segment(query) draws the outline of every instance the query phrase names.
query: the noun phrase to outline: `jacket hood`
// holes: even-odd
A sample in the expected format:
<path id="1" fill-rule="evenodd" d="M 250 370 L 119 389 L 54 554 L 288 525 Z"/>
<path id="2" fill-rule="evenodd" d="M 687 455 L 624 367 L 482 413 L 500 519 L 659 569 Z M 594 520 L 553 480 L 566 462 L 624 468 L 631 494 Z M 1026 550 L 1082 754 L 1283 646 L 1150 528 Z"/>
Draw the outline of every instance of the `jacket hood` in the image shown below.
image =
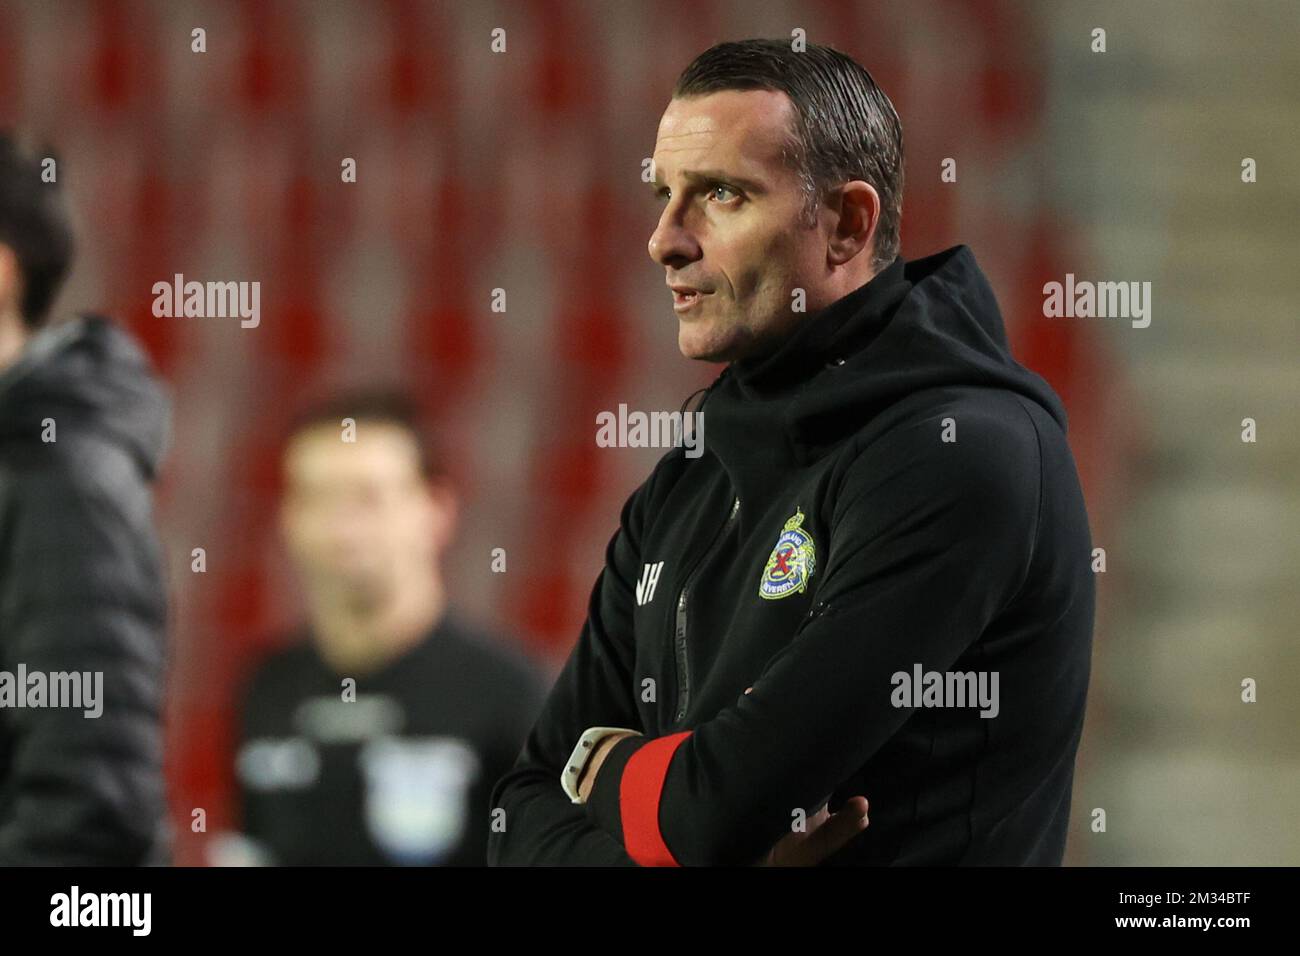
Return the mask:
<path id="1" fill-rule="evenodd" d="M 815 459 L 821 450 L 850 436 L 891 405 L 916 392 L 939 387 L 970 386 L 1011 390 L 1039 403 L 1065 430 L 1068 421 L 1062 402 L 1045 380 L 1013 359 L 995 295 L 969 247 L 959 245 L 924 258 L 908 261 L 899 257 L 867 283 L 809 317 L 773 353 L 757 359 L 732 362 L 714 382 L 704 400 L 706 445 L 716 453 L 734 479 Z"/>
<path id="2" fill-rule="evenodd" d="M 60 441 L 88 433 L 106 438 L 124 448 L 138 464 L 145 477 L 154 478 L 167 447 L 171 415 L 170 401 L 143 351 L 128 333 L 103 316 L 86 315 L 45 328 L 32 338 L 18 361 L 0 374 L 0 449 L 41 442 L 42 420 L 54 418 Z"/>

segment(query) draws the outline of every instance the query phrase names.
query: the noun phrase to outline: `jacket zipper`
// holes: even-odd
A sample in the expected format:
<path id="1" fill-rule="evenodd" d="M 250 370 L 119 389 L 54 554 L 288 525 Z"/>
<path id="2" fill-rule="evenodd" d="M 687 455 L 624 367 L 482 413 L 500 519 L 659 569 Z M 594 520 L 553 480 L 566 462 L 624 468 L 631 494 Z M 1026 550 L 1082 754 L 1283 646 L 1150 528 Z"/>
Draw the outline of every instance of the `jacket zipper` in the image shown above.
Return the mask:
<path id="1" fill-rule="evenodd" d="M 676 615 L 675 638 L 675 649 L 677 684 L 677 708 L 674 721 L 679 723 L 684 717 L 688 706 L 690 688 L 687 655 L 687 612 L 689 591 L 696 574 L 703 566 L 707 557 L 714 551 L 737 515 L 741 503 L 739 497 L 735 497 L 730 514 L 704 553 L 692 568 L 679 594 Z"/>

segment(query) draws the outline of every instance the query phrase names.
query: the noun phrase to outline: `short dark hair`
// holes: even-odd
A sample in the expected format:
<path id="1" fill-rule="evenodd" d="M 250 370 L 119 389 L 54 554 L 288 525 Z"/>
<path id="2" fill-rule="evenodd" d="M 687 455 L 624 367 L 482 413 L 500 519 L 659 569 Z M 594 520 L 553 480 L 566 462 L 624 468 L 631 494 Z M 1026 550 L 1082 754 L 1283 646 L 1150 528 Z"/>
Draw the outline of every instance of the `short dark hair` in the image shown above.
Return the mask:
<path id="1" fill-rule="evenodd" d="M 376 388 L 337 393 L 306 406 L 291 419 L 282 444 L 285 449 L 296 436 L 309 429 L 328 425 L 338 430 L 345 418 L 350 418 L 359 424 L 363 421 L 399 426 L 409 434 L 417 450 L 420 475 L 426 480 L 438 480 L 448 477 L 440 450 L 416 402 L 405 392 L 393 389 Z"/>
<path id="2" fill-rule="evenodd" d="M 803 53 L 794 51 L 788 39 L 753 39 L 719 43 L 698 56 L 678 77 L 672 97 L 685 98 L 728 90 L 770 90 L 783 92 L 792 100 L 797 118 L 784 154 L 789 165 L 801 176 L 806 196 L 804 216 L 810 224 L 827 193 L 850 180 L 862 180 L 874 186 L 881 200 L 881 214 L 875 237 L 873 268 L 879 270 L 899 255 L 904 168 L 902 127 L 894 106 L 866 69 L 850 57 L 831 47 L 809 43 Z"/>
<path id="3" fill-rule="evenodd" d="M 73 230 L 62 189 L 58 182 L 44 182 L 41 175 L 44 159 L 57 157 L 47 148 L 34 151 L 18 134 L 0 129 L 0 243 L 13 249 L 22 277 L 22 290 L 19 308 L 25 325 L 32 330 L 43 323 L 69 270 L 74 254 Z"/>

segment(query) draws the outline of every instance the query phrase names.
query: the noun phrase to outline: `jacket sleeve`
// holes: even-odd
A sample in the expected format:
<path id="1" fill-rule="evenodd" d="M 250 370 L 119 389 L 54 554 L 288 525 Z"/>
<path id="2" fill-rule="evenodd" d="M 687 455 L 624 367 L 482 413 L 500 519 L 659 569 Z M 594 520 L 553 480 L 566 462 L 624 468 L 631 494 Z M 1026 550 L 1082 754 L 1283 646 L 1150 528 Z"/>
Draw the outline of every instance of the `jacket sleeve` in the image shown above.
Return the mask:
<path id="1" fill-rule="evenodd" d="M 787 644 L 752 680 L 752 693 L 739 686 L 735 703 L 689 731 L 653 739 L 627 738 L 613 747 L 599 772 L 586 808 L 592 820 L 618 839 L 641 865 L 751 864 L 787 833 L 798 809 L 810 816 L 903 725 L 915 708 L 894 703 L 896 672 L 946 671 L 1016 593 L 1026 577 L 1037 527 L 1040 478 L 1036 433 L 974 412 L 961 418 L 958 442 L 941 443 L 937 417 L 895 428 L 859 453 L 834 499 L 827 563 L 811 609 Z"/>
<path id="2" fill-rule="evenodd" d="M 62 470 L 33 469 L 12 474 L 0 559 L 0 617 L 6 670 L 23 664 L 28 672 L 77 672 L 103 675 L 97 701 L 90 707 L 22 707 L 0 712 L 10 744 L 5 813 L 0 828 L 0 865 L 133 865 L 155 861 L 165 816 L 161 718 L 166 602 L 156 541 L 153 537 L 148 489 L 123 460 L 121 469 L 87 469 L 74 476 Z"/>
<path id="3" fill-rule="evenodd" d="M 635 865 L 618 841 L 587 818 L 581 806 L 572 804 L 560 786 L 560 774 L 582 732 L 592 726 L 601 725 L 643 729 L 636 707 L 633 671 L 634 647 L 632 625 L 633 594 L 639 562 L 639 535 L 648 481 L 624 505 L 618 530 L 607 547 L 605 563 L 591 594 L 587 618 L 577 643 L 550 692 L 513 768 L 498 782 L 493 791 L 488 856 L 489 865 Z"/>

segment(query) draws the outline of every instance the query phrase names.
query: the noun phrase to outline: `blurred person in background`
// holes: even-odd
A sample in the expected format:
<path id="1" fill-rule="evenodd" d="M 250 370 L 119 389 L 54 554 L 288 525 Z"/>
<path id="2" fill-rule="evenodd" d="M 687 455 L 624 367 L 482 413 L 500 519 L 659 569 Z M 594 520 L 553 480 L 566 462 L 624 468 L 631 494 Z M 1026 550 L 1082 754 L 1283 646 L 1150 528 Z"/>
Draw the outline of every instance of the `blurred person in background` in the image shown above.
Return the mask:
<path id="1" fill-rule="evenodd" d="M 168 853 L 162 761 L 161 715 L 165 651 L 166 594 L 152 516 L 151 485 L 164 452 L 170 423 L 170 405 L 141 350 L 125 332 L 101 316 L 50 320 L 51 306 L 73 260 L 73 235 L 53 156 L 34 151 L 13 134 L 0 132 L 0 865 L 133 865 L 165 862 Z M 54 687 L 73 688 L 80 674 L 81 707 L 54 698 Z"/>
<path id="2" fill-rule="evenodd" d="M 402 395 L 371 392 L 341 396 L 303 412 L 291 428 L 283 460 L 282 536 L 305 591 L 307 622 L 295 640 L 260 663 L 246 689 L 237 762 L 243 836 L 218 842 L 214 862 L 283 865 L 484 865 L 491 785 L 515 760 L 545 692 L 531 666 L 507 641 L 473 627 L 450 609 L 442 565 L 452 555 L 458 500 L 412 404 Z"/>

